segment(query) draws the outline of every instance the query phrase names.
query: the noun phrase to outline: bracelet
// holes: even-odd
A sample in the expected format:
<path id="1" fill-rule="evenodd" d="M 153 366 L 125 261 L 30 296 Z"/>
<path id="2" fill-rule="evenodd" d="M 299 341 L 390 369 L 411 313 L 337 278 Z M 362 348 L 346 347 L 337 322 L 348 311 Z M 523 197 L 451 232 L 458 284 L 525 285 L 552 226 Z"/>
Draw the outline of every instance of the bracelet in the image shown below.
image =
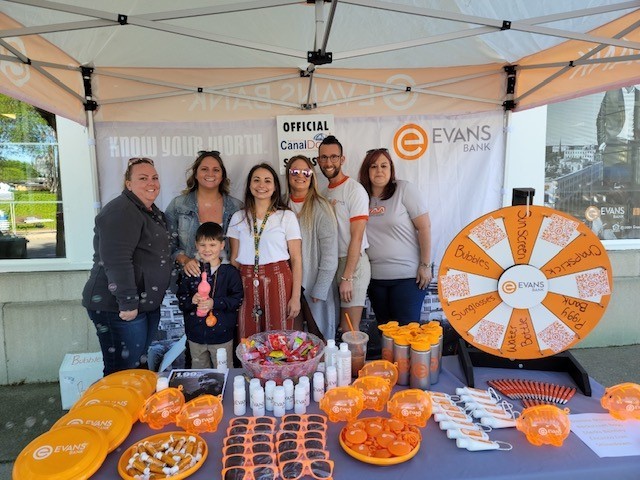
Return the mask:
<path id="1" fill-rule="evenodd" d="M 355 277 L 346 278 L 342 276 L 340 277 L 342 281 L 344 281 L 353 282 L 353 278 Z"/>
<path id="2" fill-rule="evenodd" d="M 420 262 L 419 266 L 422 267 L 433 268 L 434 264 L 434 262 L 432 262 L 428 263 L 428 264 L 424 262 Z"/>

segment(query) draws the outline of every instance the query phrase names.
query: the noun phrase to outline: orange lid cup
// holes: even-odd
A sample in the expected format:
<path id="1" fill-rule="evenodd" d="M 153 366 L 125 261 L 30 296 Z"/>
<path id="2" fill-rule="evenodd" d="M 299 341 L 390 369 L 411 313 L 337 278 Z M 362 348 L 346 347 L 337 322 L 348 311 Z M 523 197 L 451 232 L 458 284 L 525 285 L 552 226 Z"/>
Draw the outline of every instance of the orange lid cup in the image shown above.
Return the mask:
<path id="1" fill-rule="evenodd" d="M 570 428 L 569 409 L 562 410 L 554 405 L 537 405 L 523 410 L 521 416 L 516 419 L 516 429 L 524 433 L 528 441 L 533 445 L 540 446 L 544 444 L 548 444 L 560 447 L 570 432 Z"/>
<path id="2" fill-rule="evenodd" d="M 126 370 L 115 372 L 107 376 L 100 379 L 88 388 L 84 395 L 102 386 L 113 386 L 122 385 L 129 386 L 139 391 L 145 400 L 155 392 L 157 375 L 153 372 L 147 370 L 137 369 L 132 370 Z M 142 372 L 149 372 L 147 373 L 140 373 Z"/>
<path id="3" fill-rule="evenodd" d="M 410 343 L 411 339 L 411 335 L 406 333 L 397 333 L 392 336 L 393 339 L 395 344 L 399 345 L 408 346 Z"/>
<path id="4" fill-rule="evenodd" d="M 389 321 L 389 322 L 379 325 L 378 328 L 380 331 L 385 332 L 391 331 L 396 329 L 399 328 L 399 323 L 396 321 Z"/>
<path id="5" fill-rule="evenodd" d="M 103 431 L 106 436 L 108 444 L 108 452 L 112 451 L 116 448 L 126 439 L 132 429 L 131 416 L 122 406 L 103 403 L 99 404 L 86 405 L 75 409 L 59 419 L 51 428 L 52 430 L 58 428 L 68 425 L 87 425 Z"/>
<path id="6" fill-rule="evenodd" d="M 364 409 L 372 409 L 376 411 L 382 411 L 390 396 L 391 390 L 391 386 L 388 379 L 382 377 L 371 375 L 358 377 L 352 384 L 353 387 L 361 390 L 364 396 Z"/>
<path id="7" fill-rule="evenodd" d="M 183 406 L 176 419 L 176 425 L 181 428 L 190 433 L 215 432 L 223 416 L 223 406 L 220 398 L 216 396 L 206 394 L 198 397 L 190 401 Z"/>
<path id="8" fill-rule="evenodd" d="M 86 425 L 67 425 L 49 431 L 38 437 L 27 445 L 17 457 L 13 467 L 12 480 L 82 480 L 89 479 L 101 466 L 107 456 L 108 442 L 103 432 L 93 427 Z"/>
<path id="9" fill-rule="evenodd" d="M 118 405 L 122 407 L 129 413 L 132 425 L 139 419 L 139 413 L 144 401 L 142 394 L 137 390 L 132 387 L 123 385 L 115 385 L 113 386 L 102 386 L 97 388 L 81 397 L 72 408 L 71 411 L 89 405 L 105 403 L 104 404 Z"/>
<path id="10" fill-rule="evenodd" d="M 327 391 L 319 403 L 319 408 L 326 413 L 330 421 L 334 422 L 343 421 L 351 421 L 355 420 L 364 408 L 364 396 L 362 391 L 352 386 L 343 386 L 333 388 Z"/>
<path id="11" fill-rule="evenodd" d="M 392 363 L 386 360 L 377 360 L 366 363 L 364 367 L 359 372 L 359 377 L 369 376 L 370 375 L 382 377 L 388 380 L 392 389 L 395 386 L 397 382 L 399 371 L 396 363 Z"/>
<path id="12" fill-rule="evenodd" d="M 425 426 L 432 412 L 431 398 L 429 393 L 419 389 L 408 389 L 396 393 L 387 404 L 387 411 L 395 418 L 403 421 L 410 425 L 415 425 L 421 427 Z"/>
<path id="13" fill-rule="evenodd" d="M 175 423 L 177 417 L 185 403 L 185 397 L 180 389 L 171 387 L 162 390 L 149 397 L 144 404 L 140 413 L 140 420 L 148 424 L 150 428 L 157 430 L 162 428 L 168 424 Z"/>
<path id="14" fill-rule="evenodd" d="M 418 351 L 430 351 L 432 343 L 430 336 L 421 335 L 412 340 L 410 344 L 412 349 Z"/>

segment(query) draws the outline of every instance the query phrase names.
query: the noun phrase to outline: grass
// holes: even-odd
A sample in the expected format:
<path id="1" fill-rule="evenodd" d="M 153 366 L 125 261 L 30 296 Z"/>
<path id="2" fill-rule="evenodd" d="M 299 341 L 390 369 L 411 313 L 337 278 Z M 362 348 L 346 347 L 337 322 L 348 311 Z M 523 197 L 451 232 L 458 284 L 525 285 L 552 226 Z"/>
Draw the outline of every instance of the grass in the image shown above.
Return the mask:
<path id="1" fill-rule="evenodd" d="M 57 208 L 55 193 L 39 191 L 14 191 L 15 213 L 16 228 L 21 231 L 28 231 L 41 228 L 52 229 L 57 229 L 56 214 Z M 45 222 L 41 224 L 25 224 L 23 220 L 27 217 L 34 217 L 53 220 L 52 222 Z M 9 218 L 11 212 L 9 202 L 4 201 L 0 201 L 0 208 Z M 23 202 L 48 202 L 46 203 L 21 203 Z"/>

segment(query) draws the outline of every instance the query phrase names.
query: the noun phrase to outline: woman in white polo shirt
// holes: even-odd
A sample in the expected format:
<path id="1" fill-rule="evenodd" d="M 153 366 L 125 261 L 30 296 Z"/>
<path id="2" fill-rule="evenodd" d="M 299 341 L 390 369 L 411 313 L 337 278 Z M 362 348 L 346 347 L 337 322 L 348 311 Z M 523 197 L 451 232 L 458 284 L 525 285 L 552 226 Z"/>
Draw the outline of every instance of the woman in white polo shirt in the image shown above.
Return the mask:
<path id="1" fill-rule="evenodd" d="M 277 174 L 269 164 L 262 163 L 252 168 L 247 176 L 244 203 L 245 207 L 232 215 L 227 233 L 231 248 L 231 263 L 240 270 L 244 292 L 244 299 L 239 311 L 238 325 L 239 337 L 244 338 L 261 331 L 293 328 L 294 318 L 300 313 L 300 302 L 302 275 L 301 246 L 301 233 L 296 215 L 283 203 L 280 184 Z"/>
<path id="2" fill-rule="evenodd" d="M 419 321 L 422 304 L 426 293 L 426 289 L 432 278 L 430 221 L 425 199 L 416 186 L 409 182 L 396 179 L 394 165 L 387 149 L 381 148 L 368 151 L 360 169 L 359 180 L 369 195 L 370 200 L 367 233 L 369 247 L 367 251 L 371 265 L 371 280 L 368 290 L 368 295 L 378 323 L 385 323 L 390 320 L 395 320 L 402 324 Z"/>

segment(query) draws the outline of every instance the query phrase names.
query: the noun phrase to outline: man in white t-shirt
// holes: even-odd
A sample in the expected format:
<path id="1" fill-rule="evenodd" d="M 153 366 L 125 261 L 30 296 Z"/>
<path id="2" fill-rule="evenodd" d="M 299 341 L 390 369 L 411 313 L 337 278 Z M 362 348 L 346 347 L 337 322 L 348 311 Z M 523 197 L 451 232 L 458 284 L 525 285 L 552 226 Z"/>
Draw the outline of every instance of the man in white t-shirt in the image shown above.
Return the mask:
<path id="1" fill-rule="evenodd" d="M 371 270 L 368 257 L 365 250 L 368 246 L 366 234 L 366 225 L 369 213 L 369 200 L 366 190 L 355 180 L 345 175 L 342 169 L 345 159 L 341 143 L 333 136 L 328 136 L 319 144 L 318 165 L 329 182 L 328 188 L 323 192 L 325 196 L 334 207 L 338 223 L 339 262 L 336 279 L 339 289 L 341 303 L 340 326 L 343 332 L 350 330 L 346 317 L 347 313 L 354 329 L 358 331 L 371 275 Z"/>

